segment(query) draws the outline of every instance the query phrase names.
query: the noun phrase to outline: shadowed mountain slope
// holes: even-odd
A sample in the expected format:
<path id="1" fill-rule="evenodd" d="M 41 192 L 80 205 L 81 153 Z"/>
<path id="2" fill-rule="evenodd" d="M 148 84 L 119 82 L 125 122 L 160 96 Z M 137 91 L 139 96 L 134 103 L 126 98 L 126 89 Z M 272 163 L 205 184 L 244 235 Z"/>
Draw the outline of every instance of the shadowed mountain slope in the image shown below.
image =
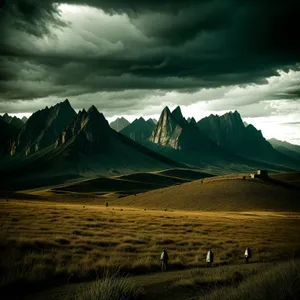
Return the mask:
<path id="1" fill-rule="evenodd" d="M 1 119 L 7 123 L 9 123 L 11 121 L 12 117 L 6 113 L 2 116 L 0 116 L 0 120 Z"/>
<path id="2" fill-rule="evenodd" d="M 18 129 L 20 129 L 24 126 L 24 122 L 20 119 L 16 117 L 14 117 L 9 121 L 9 125 L 10 124 Z"/>
<path id="3" fill-rule="evenodd" d="M 0 158 L 4 155 L 10 154 L 9 153 L 10 145 L 15 136 L 19 133 L 19 129 L 12 125 L 1 119 L 0 120 Z"/>
<path id="4" fill-rule="evenodd" d="M 28 118 L 24 116 L 21 120 L 22 120 L 24 124 L 27 122 Z"/>
<path id="5" fill-rule="evenodd" d="M 157 120 L 153 118 L 150 118 L 146 121 L 151 121 L 156 125 L 158 121 Z"/>
<path id="6" fill-rule="evenodd" d="M 263 136 L 261 131 L 256 129 L 252 124 L 245 126 L 239 113 L 236 110 L 234 113 L 230 112 L 221 116 L 215 115 L 211 115 L 202 119 L 197 123 L 199 129 L 218 145 L 233 153 L 237 154 L 246 158 L 261 162 L 265 162 L 297 169 L 299 166 L 297 162 L 282 154 L 275 150 L 272 146 Z"/>
<path id="7" fill-rule="evenodd" d="M 2 116 L 0 116 L 0 119 L 4 121 L 9 124 L 10 124 L 18 129 L 21 129 L 23 126 L 25 122 L 17 117 L 15 116 L 13 117 L 9 115 L 6 113 Z"/>
<path id="8" fill-rule="evenodd" d="M 131 123 L 131 124 L 127 126 L 119 132 L 135 141 L 140 143 L 146 140 L 150 137 L 155 126 L 154 122 L 150 119 L 146 121 L 145 119 L 141 117 L 142 118 L 136 119 Z"/>
<path id="9" fill-rule="evenodd" d="M 274 149 L 281 153 L 294 159 L 300 161 L 300 146 L 289 143 L 285 141 L 281 141 L 274 138 L 271 139 L 267 141 L 272 145 Z"/>
<path id="10" fill-rule="evenodd" d="M 110 123 L 110 127 L 117 131 L 118 132 L 122 130 L 124 128 L 130 124 L 130 122 L 123 117 L 119 118 L 118 118 L 114 121 Z"/>

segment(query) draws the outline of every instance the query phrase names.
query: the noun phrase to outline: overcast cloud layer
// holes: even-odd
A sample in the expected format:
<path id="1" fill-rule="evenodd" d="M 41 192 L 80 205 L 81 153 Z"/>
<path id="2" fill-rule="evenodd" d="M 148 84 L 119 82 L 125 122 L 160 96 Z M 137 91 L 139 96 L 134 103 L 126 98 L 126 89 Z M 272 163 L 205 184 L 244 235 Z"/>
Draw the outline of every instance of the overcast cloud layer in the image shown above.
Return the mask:
<path id="1" fill-rule="evenodd" d="M 300 46 L 299 21 L 300 1 L 234 0 L 172 1 L 144 0 L 68 0 L 60 1 L 42 0 L 7 0 L 0 12 L 0 24 L 2 29 L 0 35 L 0 112 L 27 113 L 68 98 L 76 110 L 94 104 L 108 117 L 123 115 L 131 117 L 142 115 L 157 116 L 165 105 L 173 107 L 181 105 L 186 116 L 194 115 L 197 119 L 209 113 L 219 113 L 237 109 L 245 118 L 270 136 L 275 125 L 280 126 L 273 135 L 300 144 Z"/>

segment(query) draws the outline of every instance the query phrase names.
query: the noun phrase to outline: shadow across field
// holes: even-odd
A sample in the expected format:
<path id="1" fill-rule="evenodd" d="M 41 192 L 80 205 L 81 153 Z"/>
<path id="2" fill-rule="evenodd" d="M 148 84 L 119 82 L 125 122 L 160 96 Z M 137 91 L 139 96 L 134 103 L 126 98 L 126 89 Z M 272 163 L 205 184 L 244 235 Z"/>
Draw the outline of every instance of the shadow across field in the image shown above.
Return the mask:
<path id="1" fill-rule="evenodd" d="M 213 175 L 200 172 L 195 170 L 175 169 L 171 169 L 165 171 L 153 173 L 146 173 L 144 172 L 131 174 L 108 178 L 106 177 L 101 177 L 77 182 L 59 187 L 53 188 L 52 191 L 56 193 L 61 192 L 91 193 L 115 193 L 122 196 L 135 194 L 180 184 L 206 177 L 211 177 Z"/>

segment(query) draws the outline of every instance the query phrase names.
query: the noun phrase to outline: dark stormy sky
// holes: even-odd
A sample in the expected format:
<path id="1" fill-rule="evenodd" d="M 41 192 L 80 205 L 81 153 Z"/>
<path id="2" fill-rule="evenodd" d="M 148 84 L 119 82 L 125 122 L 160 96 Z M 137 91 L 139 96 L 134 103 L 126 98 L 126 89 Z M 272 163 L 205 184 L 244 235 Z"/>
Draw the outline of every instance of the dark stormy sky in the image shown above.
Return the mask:
<path id="1" fill-rule="evenodd" d="M 75 109 L 87 108 L 94 103 L 110 120 L 122 115 L 131 120 L 137 116 L 158 117 L 164 106 L 174 107 L 180 105 L 186 117 L 193 116 L 198 119 L 211 113 L 221 114 L 231 110 L 238 110 L 246 121 L 261 129 L 267 138 L 274 137 L 300 145 L 300 31 L 299 27 L 300 1 L 290 0 L 133 0 L 42 0 L 6 0 L 0 12 L 0 113 L 6 112 L 21 116 L 68 98 Z"/>

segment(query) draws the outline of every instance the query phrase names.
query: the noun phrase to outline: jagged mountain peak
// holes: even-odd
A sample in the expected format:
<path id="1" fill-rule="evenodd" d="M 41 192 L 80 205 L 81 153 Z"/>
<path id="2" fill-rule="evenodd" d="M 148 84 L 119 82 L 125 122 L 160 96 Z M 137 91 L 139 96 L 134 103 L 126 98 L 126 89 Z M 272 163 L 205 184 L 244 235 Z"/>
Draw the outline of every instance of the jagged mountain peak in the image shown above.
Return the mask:
<path id="1" fill-rule="evenodd" d="M 98 109 L 93 105 L 88 109 L 87 114 L 91 120 L 95 120 L 100 123 L 103 124 L 108 125 L 108 123 L 103 114 L 100 111 L 99 113 Z"/>
<path id="2" fill-rule="evenodd" d="M 2 116 L 2 120 L 8 123 L 9 123 L 12 118 L 11 116 L 6 113 Z"/>
<path id="3" fill-rule="evenodd" d="M 187 121 L 189 122 L 187 123 L 193 124 L 197 124 L 197 123 L 194 117 L 189 118 Z"/>
<path id="4" fill-rule="evenodd" d="M 154 119 L 150 118 L 149 118 L 146 122 L 150 124 L 152 124 L 156 125 L 156 123 Z"/>
<path id="5" fill-rule="evenodd" d="M 171 112 L 168 106 L 165 106 L 161 114 L 162 115 L 167 114 L 171 114 Z"/>
<path id="6" fill-rule="evenodd" d="M 176 119 L 180 120 L 184 118 L 181 110 L 180 106 L 178 106 L 172 111 L 172 114 Z"/>
<path id="7" fill-rule="evenodd" d="M 115 119 L 115 120 L 110 123 L 110 127 L 119 132 L 130 124 L 130 123 L 127 119 L 122 116 L 123 117 L 119 117 Z"/>
<path id="8" fill-rule="evenodd" d="M 136 118 L 133 122 L 121 130 L 120 133 L 132 139 L 137 142 L 141 143 L 148 139 L 151 135 L 155 127 L 155 123 L 149 119 L 147 121 L 142 117 L 138 118 Z"/>
<path id="9" fill-rule="evenodd" d="M 61 103 L 71 105 L 68 99 L 66 99 Z"/>
<path id="10" fill-rule="evenodd" d="M 220 117 L 229 118 L 227 117 L 232 118 L 238 119 L 242 121 L 242 119 L 240 114 L 236 109 L 234 112 L 230 111 L 231 112 L 226 113 L 222 116 Z"/>
<path id="11" fill-rule="evenodd" d="M 137 118 L 131 123 L 137 124 L 141 124 L 146 122 L 146 120 L 142 117 L 138 118 Z"/>
<path id="12" fill-rule="evenodd" d="M 64 100 L 66 101 L 58 103 L 56 105 L 49 107 L 47 106 L 43 109 L 39 110 L 32 114 L 22 128 L 18 137 L 13 141 L 11 151 L 11 156 L 18 152 L 23 153 L 27 155 L 31 154 L 55 143 L 56 140 L 60 134 L 70 123 L 76 115 L 76 113 L 68 101 Z"/>
<path id="13" fill-rule="evenodd" d="M 93 105 L 88 109 L 89 114 L 90 113 L 99 113 L 98 109 Z"/>

